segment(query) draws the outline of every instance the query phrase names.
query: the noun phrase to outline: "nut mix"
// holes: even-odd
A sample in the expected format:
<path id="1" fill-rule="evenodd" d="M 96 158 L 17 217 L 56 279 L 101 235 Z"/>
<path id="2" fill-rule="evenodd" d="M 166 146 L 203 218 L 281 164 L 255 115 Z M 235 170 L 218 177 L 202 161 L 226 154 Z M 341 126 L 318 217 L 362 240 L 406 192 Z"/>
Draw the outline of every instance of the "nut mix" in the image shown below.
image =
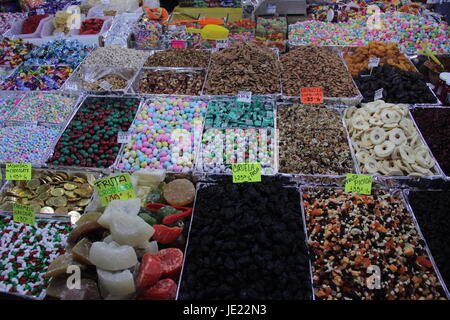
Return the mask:
<path id="1" fill-rule="evenodd" d="M 318 87 L 323 88 L 324 97 L 354 97 L 358 95 L 358 91 L 353 82 L 351 76 L 340 57 L 329 48 L 323 47 L 306 46 L 295 49 L 281 56 L 283 94 L 287 96 L 299 96 L 301 88 L 306 87 Z"/>
<path id="2" fill-rule="evenodd" d="M 319 174 L 335 175 L 349 173 L 353 172 L 353 165 L 347 138 L 342 122 L 338 114 L 323 106 L 309 105 L 302 106 L 296 105 L 278 107 L 280 172 L 286 173 Z"/>
<path id="3" fill-rule="evenodd" d="M 118 75 L 114 74 L 109 74 L 103 77 L 102 77 L 94 82 L 84 81 L 82 81 L 82 82 L 84 89 L 92 91 L 111 90 L 120 90 L 125 89 L 128 83 L 129 82 L 122 77 Z M 110 86 L 108 85 L 112 85 L 110 89 L 106 89 Z"/>
<path id="4" fill-rule="evenodd" d="M 172 48 L 167 50 L 163 51 L 156 52 L 147 59 L 145 66 L 154 67 L 158 66 L 165 67 L 181 67 L 204 68 L 208 68 L 211 52 L 206 50 L 201 50 L 186 48 Z"/>
<path id="5" fill-rule="evenodd" d="M 205 94 L 218 95 L 235 95 L 240 91 L 250 91 L 254 94 L 273 94 L 281 92 L 279 79 L 280 73 L 280 68 L 277 56 L 273 50 L 266 48 L 261 48 L 251 43 L 239 43 L 212 54 L 212 60 L 211 67 L 205 89 Z"/>
<path id="6" fill-rule="evenodd" d="M 144 70 L 139 81 L 139 93 L 150 94 L 170 94 L 193 95 L 199 95 L 201 92 L 205 77 L 203 71 L 181 72 L 169 70 Z"/>
<path id="7" fill-rule="evenodd" d="M 356 154 L 356 158 L 362 173 L 378 175 L 397 176 L 430 176 L 438 174 L 435 165 L 435 161 L 429 149 L 424 145 L 414 124 L 410 118 L 407 106 L 399 104 L 395 105 L 379 101 L 363 104 L 363 107 L 358 109 L 354 107 L 348 108 L 345 113 L 345 122 L 349 132 L 352 144 Z"/>
<path id="8" fill-rule="evenodd" d="M 425 246 L 414 225 L 413 218 L 402 201 L 396 196 L 383 191 L 375 191 L 369 196 L 352 193 L 346 193 L 339 189 L 323 188 L 325 189 L 304 189 L 303 199 L 306 217 L 310 248 L 312 249 L 313 284 L 317 298 L 327 300 L 341 299 L 370 300 L 381 300 L 410 299 L 414 300 L 445 299 L 444 292 L 428 256 Z"/>

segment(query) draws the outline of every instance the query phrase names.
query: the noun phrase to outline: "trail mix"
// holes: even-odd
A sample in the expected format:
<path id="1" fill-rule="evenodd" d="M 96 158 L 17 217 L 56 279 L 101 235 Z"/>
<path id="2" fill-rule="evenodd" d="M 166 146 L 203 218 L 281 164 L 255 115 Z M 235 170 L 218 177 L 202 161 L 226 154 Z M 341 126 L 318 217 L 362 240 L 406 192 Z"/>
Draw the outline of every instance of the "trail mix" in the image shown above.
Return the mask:
<path id="1" fill-rule="evenodd" d="M 328 300 L 339 299 L 350 300 L 382 300 L 409 299 L 416 300 L 445 299 L 444 291 L 436 275 L 425 248 L 424 243 L 415 228 L 412 216 L 399 198 L 384 191 L 375 191 L 369 196 L 343 192 L 343 189 L 305 189 L 303 197 L 310 247 L 312 254 L 313 279 L 316 298 Z"/>

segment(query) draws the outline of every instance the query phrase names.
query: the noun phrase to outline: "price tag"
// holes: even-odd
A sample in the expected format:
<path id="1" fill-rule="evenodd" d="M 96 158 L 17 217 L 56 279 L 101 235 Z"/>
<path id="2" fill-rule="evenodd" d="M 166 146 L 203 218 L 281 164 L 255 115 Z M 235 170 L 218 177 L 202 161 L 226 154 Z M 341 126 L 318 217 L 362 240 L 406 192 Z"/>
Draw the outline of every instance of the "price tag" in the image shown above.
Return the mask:
<path id="1" fill-rule="evenodd" d="M 108 91 L 113 87 L 111 83 L 110 85 L 110 83 L 106 81 L 103 81 L 99 83 L 99 86 L 103 89 L 107 91 Z"/>
<path id="2" fill-rule="evenodd" d="M 378 66 L 380 62 L 380 58 L 370 58 L 369 61 L 368 67 L 371 68 L 378 67 Z"/>
<path id="3" fill-rule="evenodd" d="M 172 40 L 172 48 L 183 48 L 185 47 L 185 43 L 184 40 Z"/>
<path id="4" fill-rule="evenodd" d="M 32 167 L 31 163 L 7 163 L 6 166 L 6 180 L 31 180 L 32 174 Z"/>
<path id="5" fill-rule="evenodd" d="M 45 13 L 44 9 L 37 9 L 36 12 L 38 15 L 41 15 L 45 14 Z"/>
<path id="6" fill-rule="evenodd" d="M 301 103 L 308 104 L 314 104 L 323 103 L 324 99 L 323 94 L 323 88 L 301 88 Z"/>
<path id="7" fill-rule="evenodd" d="M 277 8 L 276 4 L 267 4 L 267 8 L 266 10 L 267 14 L 275 14 L 277 10 Z"/>
<path id="8" fill-rule="evenodd" d="M 228 38 L 226 39 L 220 39 L 216 40 L 216 48 L 219 49 L 223 48 L 227 48 L 229 43 Z"/>
<path id="9" fill-rule="evenodd" d="M 131 133 L 127 131 L 126 132 L 122 131 L 118 132 L 118 142 L 119 144 L 128 143 L 131 141 Z"/>
<path id="10" fill-rule="evenodd" d="M 361 194 L 370 195 L 371 193 L 372 185 L 372 181 L 373 177 L 371 176 L 356 174 L 347 174 L 346 177 L 345 188 L 345 192 L 353 192 Z"/>
<path id="11" fill-rule="evenodd" d="M 115 200 L 126 200 L 136 198 L 136 195 L 129 174 L 121 174 L 109 177 L 100 179 L 95 181 L 94 185 L 98 193 L 102 206 L 107 206 L 110 201 Z"/>
<path id="12" fill-rule="evenodd" d="M 252 182 L 261 182 L 261 167 L 260 163 L 242 163 L 238 164 L 232 164 L 232 175 L 233 183 Z"/>
<path id="13" fill-rule="evenodd" d="M 18 223 L 22 223 L 31 225 L 35 225 L 35 211 L 34 207 L 27 205 L 13 203 L 13 221 Z"/>
<path id="14" fill-rule="evenodd" d="M 237 101 L 240 102 L 251 103 L 252 99 L 252 92 L 248 91 L 239 91 L 237 97 Z"/>
<path id="15" fill-rule="evenodd" d="M 383 88 L 379 88 L 381 89 L 376 90 L 374 94 L 374 101 L 378 100 L 382 100 L 383 98 Z"/>

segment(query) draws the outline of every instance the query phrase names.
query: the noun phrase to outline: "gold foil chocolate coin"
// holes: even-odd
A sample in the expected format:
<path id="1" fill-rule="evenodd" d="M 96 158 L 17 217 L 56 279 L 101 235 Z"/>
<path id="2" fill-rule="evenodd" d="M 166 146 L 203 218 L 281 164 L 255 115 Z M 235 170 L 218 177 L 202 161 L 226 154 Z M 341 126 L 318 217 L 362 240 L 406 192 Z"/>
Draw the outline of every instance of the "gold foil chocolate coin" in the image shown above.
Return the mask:
<path id="1" fill-rule="evenodd" d="M 59 197 L 64 195 L 65 191 L 64 189 L 60 188 L 56 188 L 51 191 L 51 195 L 56 196 L 54 197 Z"/>
<path id="2" fill-rule="evenodd" d="M 71 191 L 75 190 L 76 188 L 77 190 L 77 185 L 73 183 L 65 183 L 64 185 L 64 189 Z"/>

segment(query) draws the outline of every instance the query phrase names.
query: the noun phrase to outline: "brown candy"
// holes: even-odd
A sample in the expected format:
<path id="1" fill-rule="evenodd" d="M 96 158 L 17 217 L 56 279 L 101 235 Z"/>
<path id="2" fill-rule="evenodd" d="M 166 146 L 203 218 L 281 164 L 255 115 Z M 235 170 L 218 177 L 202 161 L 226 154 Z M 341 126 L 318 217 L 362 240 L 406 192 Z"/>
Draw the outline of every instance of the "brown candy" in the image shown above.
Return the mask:
<path id="1" fill-rule="evenodd" d="M 355 97 L 358 93 L 357 89 L 353 83 L 351 76 L 340 57 L 329 48 L 323 47 L 306 46 L 295 49 L 281 56 L 283 92 L 285 96 L 299 96 L 301 87 L 316 87 L 323 88 L 325 97 Z"/>

